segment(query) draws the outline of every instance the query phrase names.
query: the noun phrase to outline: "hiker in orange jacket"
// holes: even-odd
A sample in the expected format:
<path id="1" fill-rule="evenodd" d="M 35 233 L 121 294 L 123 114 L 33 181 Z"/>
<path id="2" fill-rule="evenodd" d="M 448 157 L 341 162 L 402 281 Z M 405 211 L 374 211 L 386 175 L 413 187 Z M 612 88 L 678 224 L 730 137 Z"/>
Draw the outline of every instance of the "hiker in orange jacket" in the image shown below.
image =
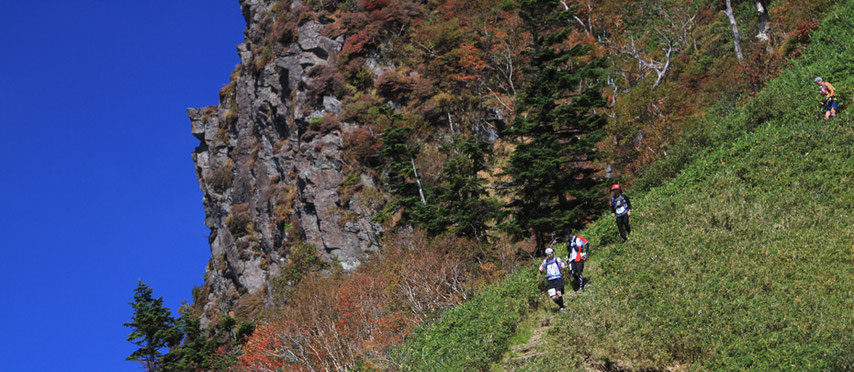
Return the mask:
<path id="1" fill-rule="evenodd" d="M 823 103 L 825 110 L 825 119 L 832 118 L 836 116 L 836 112 L 838 108 L 838 101 L 836 96 L 836 92 L 833 86 L 829 83 L 825 81 L 820 77 L 817 77 L 814 81 L 820 88 L 820 93 L 824 99 Z"/>

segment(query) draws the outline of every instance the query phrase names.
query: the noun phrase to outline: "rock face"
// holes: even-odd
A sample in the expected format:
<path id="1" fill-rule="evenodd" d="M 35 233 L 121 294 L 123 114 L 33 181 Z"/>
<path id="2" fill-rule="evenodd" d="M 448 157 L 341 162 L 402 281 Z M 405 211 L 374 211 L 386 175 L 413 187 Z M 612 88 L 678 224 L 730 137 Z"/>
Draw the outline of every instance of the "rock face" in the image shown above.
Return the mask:
<path id="1" fill-rule="evenodd" d="M 343 136 L 350 127 L 347 123 L 325 125 L 324 117 L 338 115 L 343 108 L 339 98 L 321 87 L 316 72 L 331 64 L 343 43 L 343 38 L 333 40 L 321 34 L 322 24 L 317 21 L 309 21 L 298 26 L 297 33 L 287 46 L 278 41 L 261 49 L 266 32 L 263 23 L 274 2 L 261 0 L 241 0 L 241 9 L 247 22 L 246 41 L 238 47 L 241 62 L 232 77 L 232 82 L 220 92 L 220 105 L 188 110 L 192 125 L 192 133 L 200 142 L 193 155 L 206 213 L 205 224 L 211 229 L 210 238 L 212 257 L 207 269 L 205 285 L 195 301 L 204 305 L 204 316 L 238 310 L 251 297 L 256 305 L 263 299 L 268 305 L 272 298 L 269 278 L 278 275 L 282 264 L 287 261 L 291 244 L 297 241 L 312 243 L 323 256 L 349 270 L 358 266 L 365 253 L 378 248 L 377 237 L 382 227 L 370 221 L 375 209 L 363 196 L 374 190 L 375 179 L 365 174 L 348 173 L 343 160 Z M 346 180 L 348 184 L 357 183 L 363 192 L 342 192 Z"/>

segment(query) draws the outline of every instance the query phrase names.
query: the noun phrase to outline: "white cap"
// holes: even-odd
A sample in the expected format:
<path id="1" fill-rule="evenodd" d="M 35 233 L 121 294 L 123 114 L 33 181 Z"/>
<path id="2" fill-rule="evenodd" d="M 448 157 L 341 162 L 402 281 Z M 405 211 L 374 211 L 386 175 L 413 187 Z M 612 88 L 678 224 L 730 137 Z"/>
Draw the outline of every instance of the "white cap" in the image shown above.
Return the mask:
<path id="1" fill-rule="evenodd" d="M 816 77 L 814 81 L 815 82 L 819 82 L 824 80 L 820 77 Z"/>
<path id="2" fill-rule="evenodd" d="M 546 254 L 550 254 L 554 252 L 555 251 L 551 248 L 547 248 L 545 251 Z"/>

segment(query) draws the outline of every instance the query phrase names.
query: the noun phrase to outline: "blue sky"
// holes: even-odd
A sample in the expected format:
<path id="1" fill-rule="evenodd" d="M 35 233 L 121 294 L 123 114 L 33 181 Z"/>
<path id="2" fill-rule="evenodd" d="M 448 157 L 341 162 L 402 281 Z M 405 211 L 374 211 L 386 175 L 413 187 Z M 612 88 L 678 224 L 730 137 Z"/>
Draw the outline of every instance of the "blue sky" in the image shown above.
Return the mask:
<path id="1" fill-rule="evenodd" d="M 4 320 L 0 360 L 7 371 L 139 371 L 139 365 L 124 360 L 136 347 L 125 340 L 130 330 L 120 324 L 130 320 L 132 292 L 140 278 L 174 310 L 190 296 L 193 285 L 200 285 L 209 254 L 201 193 L 194 172 L 191 154 L 198 142 L 191 134 L 185 108 L 217 104 L 217 94 L 237 62 L 236 45 L 242 42 L 244 23 L 237 0 L 77 1 L 0 1 L 0 147 L 0 250 L 0 319 Z"/>

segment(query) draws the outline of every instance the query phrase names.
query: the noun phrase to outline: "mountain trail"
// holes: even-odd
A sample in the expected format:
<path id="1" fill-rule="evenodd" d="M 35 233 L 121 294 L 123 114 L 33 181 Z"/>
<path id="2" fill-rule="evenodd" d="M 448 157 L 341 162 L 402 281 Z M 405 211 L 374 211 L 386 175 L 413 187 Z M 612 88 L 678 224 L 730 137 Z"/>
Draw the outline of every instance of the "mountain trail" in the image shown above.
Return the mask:
<path id="1" fill-rule="evenodd" d="M 520 324 L 520 329 L 517 330 L 518 344 L 512 345 L 501 360 L 495 365 L 493 365 L 492 371 L 509 371 L 524 370 L 527 366 L 537 365 L 536 360 L 545 356 L 546 352 L 544 348 L 546 344 L 544 340 L 546 335 L 551 327 L 555 324 L 555 319 L 562 312 L 554 311 L 557 309 L 541 310 L 530 313 Z"/>

